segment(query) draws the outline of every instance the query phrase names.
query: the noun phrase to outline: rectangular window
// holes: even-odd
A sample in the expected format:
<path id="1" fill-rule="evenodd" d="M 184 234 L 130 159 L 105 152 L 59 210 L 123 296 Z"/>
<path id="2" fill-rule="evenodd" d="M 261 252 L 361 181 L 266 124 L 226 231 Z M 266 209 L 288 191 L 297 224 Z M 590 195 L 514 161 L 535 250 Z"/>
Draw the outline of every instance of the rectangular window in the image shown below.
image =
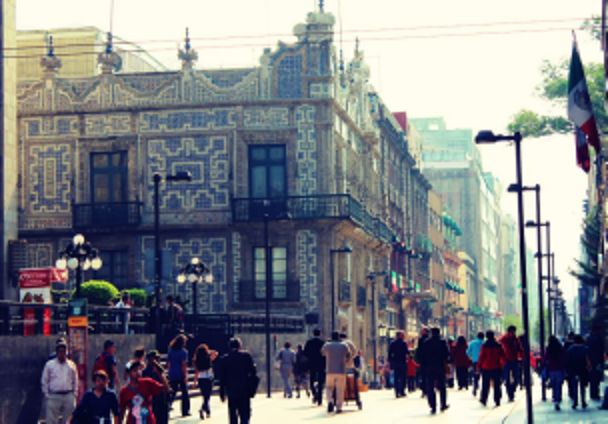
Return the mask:
<path id="1" fill-rule="evenodd" d="M 91 175 L 91 199 L 92 203 L 100 203 L 123 202 L 127 201 L 127 184 L 128 176 L 127 151 L 117 151 L 115 152 L 97 152 L 91 153 L 90 159 Z"/>
<path id="2" fill-rule="evenodd" d="M 260 145 L 249 147 L 249 175 L 250 197 L 259 198 L 281 198 L 286 196 L 286 158 L 285 145 Z"/>
<path id="3" fill-rule="evenodd" d="M 287 249 L 284 247 L 273 247 L 269 249 L 271 253 L 270 270 L 272 288 L 271 299 L 287 299 Z M 254 280 L 254 291 L 256 299 L 264 299 L 266 295 L 266 249 L 263 247 L 255 247 L 253 252 Z"/>
<path id="4" fill-rule="evenodd" d="M 99 255 L 102 260 L 102 267 L 96 271 L 86 271 L 89 275 L 84 277 L 92 279 L 108 281 L 114 285 L 119 289 L 129 288 L 127 259 L 128 253 L 126 249 L 124 250 L 108 250 L 100 251 Z"/>

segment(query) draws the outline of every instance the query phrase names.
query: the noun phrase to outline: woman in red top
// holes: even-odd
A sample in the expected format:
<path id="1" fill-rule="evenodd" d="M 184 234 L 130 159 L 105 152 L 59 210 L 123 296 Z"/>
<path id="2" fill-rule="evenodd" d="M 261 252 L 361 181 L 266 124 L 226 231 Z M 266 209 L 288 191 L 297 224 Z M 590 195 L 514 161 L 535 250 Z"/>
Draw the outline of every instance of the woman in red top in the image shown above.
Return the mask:
<path id="1" fill-rule="evenodd" d="M 466 352 L 468 347 L 466 340 L 463 336 L 459 336 L 456 344 L 454 348 L 452 353 L 453 357 L 452 357 L 454 366 L 456 369 L 456 375 L 458 386 L 458 391 L 463 389 L 468 390 L 468 369 L 472 363 Z"/>
<path id="2" fill-rule="evenodd" d="M 502 369 L 505 359 L 505 354 L 501 345 L 495 339 L 494 331 L 488 330 L 486 333 L 486 341 L 482 345 L 477 365 L 478 369 L 482 371 L 482 385 L 480 397 L 480 401 L 485 407 L 490 387 L 490 381 L 493 381 L 494 393 L 494 399 L 496 406 L 500 406 L 501 392 L 501 379 Z"/>

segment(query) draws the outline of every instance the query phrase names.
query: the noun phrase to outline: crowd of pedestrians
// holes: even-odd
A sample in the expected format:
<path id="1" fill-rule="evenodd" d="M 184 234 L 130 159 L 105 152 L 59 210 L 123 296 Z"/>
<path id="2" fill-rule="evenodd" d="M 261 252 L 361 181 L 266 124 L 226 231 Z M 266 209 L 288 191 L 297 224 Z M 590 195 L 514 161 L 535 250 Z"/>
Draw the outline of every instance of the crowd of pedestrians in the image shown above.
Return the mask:
<path id="1" fill-rule="evenodd" d="M 243 350 L 241 341 L 237 337 L 230 340 L 227 354 L 221 356 L 205 344 L 197 346 L 191 359 L 195 374 L 194 387 L 189 387 L 188 372 L 189 355 L 187 348 L 188 336 L 179 332 L 169 343 L 165 370 L 157 350 L 146 352 L 143 347 L 136 348 L 121 378 L 118 374 L 115 343 L 111 340 L 105 341 L 103 350 L 95 359 L 92 375 L 93 388 L 85 394 L 77 405 L 78 375 L 75 364 L 69 359 L 65 339 L 58 339 L 55 353 L 42 370 L 41 387 L 46 399 L 46 423 L 55 424 L 62 415 L 70 424 L 95 423 L 123 423 L 126 416 L 127 424 L 167 424 L 171 407 L 180 391 L 181 416 L 190 416 L 189 389 L 199 387 L 203 401 L 199 414 L 201 420 L 211 417 L 210 400 L 214 379 L 219 379 L 219 396 L 222 402 L 227 400 L 230 424 L 248 423 L 251 416 L 250 400 L 255 394 L 259 381 L 251 354 Z M 418 389 L 427 400 L 432 415 L 449 409 L 447 388 L 452 382 L 456 390 L 472 390 L 473 397 L 479 395 L 479 402 L 486 407 L 492 388 L 492 398 L 495 406 L 501 405 L 503 383 L 508 402 L 514 402 L 518 386 L 522 387 L 522 361 L 525 349 L 515 327 L 511 325 L 499 339 L 493 331 L 481 332 L 470 343 L 461 335 L 455 342 L 441 338 L 439 328 L 422 329 L 416 345 L 406 342 L 404 332 L 398 332 L 388 348 L 386 368 L 389 375 L 384 378 L 386 386 L 393 388 L 396 398 L 404 397 Z M 359 379 L 364 362 L 361 353 L 346 335 L 334 331 L 328 340 L 323 339 L 320 329 L 315 329 L 311 338 L 294 350 L 288 340 L 277 353 L 275 366 L 282 378 L 285 398 L 299 397 L 302 389 L 315 405 L 322 405 L 325 391 L 328 412 L 341 413 L 345 400 L 356 400 L 360 408 Z M 589 385 L 589 398 L 601 401 L 600 382 L 603 378 L 605 351 L 600 328 L 594 327 L 588 339 L 570 333 L 563 343 L 554 335 L 549 338 L 544 358 L 540 358 L 538 370 L 541 375 L 541 383 L 550 387 L 555 410 L 561 410 L 562 386 L 566 382 L 572 408 L 587 407 L 586 393 Z M 608 409 L 607 392 L 599 409 Z"/>

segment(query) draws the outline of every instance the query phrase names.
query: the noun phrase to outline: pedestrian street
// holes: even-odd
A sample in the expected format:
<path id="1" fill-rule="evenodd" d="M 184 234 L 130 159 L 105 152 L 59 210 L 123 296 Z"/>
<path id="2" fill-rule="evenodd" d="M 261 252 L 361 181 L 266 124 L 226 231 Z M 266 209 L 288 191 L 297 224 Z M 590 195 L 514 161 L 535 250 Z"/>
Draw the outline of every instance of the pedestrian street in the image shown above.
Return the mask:
<path id="1" fill-rule="evenodd" d="M 470 391 L 459 391 L 448 388 L 448 410 L 431 415 L 426 399 L 422 398 L 419 390 L 403 398 L 395 399 L 393 390 L 383 389 L 361 393 L 363 408 L 359 411 L 355 403 L 350 402 L 344 406 L 341 414 L 328 414 L 325 399 L 323 407 L 313 406 L 311 400 L 304 395 L 301 399 L 284 399 L 280 392 L 273 393 L 273 397 L 269 400 L 264 393 L 259 393 L 252 401 L 252 416 L 251 423 L 280 423 L 284 424 L 307 423 L 315 420 L 335 424 L 364 424 L 379 423 L 386 424 L 421 423 L 438 424 L 442 423 L 469 424 L 525 424 L 525 392 L 517 390 L 515 402 L 508 403 L 503 390 L 502 404 L 499 408 L 494 407 L 491 395 L 487 407 L 483 407 Z M 569 399 L 562 402 L 562 411 L 554 411 L 552 402 L 540 402 L 540 390 L 537 380 L 533 388 L 535 417 L 535 424 L 608 424 L 608 412 L 598 410 L 599 402 L 590 401 L 587 410 L 571 410 Z M 204 421 L 208 423 L 227 423 L 227 405 L 221 403 L 218 396 L 214 395 L 211 400 L 212 417 Z M 188 424 L 201 422 L 197 415 L 201 400 L 199 397 L 192 399 L 192 417 L 179 418 L 179 405 L 175 402 L 171 423 Z M 550 400 L 550 390 L 547 394 Z"/>

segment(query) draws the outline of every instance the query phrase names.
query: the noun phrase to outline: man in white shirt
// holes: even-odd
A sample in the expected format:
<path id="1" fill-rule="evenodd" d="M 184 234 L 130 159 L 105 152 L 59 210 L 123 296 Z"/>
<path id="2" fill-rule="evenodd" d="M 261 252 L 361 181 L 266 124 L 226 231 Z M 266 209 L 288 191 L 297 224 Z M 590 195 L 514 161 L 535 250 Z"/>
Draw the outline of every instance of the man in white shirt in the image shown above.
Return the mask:
<path id="1" fill-rule="evenodd" d="M 64 420 L 71 415 L 75 407 L 75 400 L 78 387 L 78 377 L 76 365 L 71 360 L 67 358 L 67 346 L 64 340 L 59 340 L 56 346 L 56 358 L 48 360 L 43 370 L 41 381 L 41 388 L 46 398 L 46 424 L 55 424 L 59 422 L 59 417 L 63 416 Z"/>

